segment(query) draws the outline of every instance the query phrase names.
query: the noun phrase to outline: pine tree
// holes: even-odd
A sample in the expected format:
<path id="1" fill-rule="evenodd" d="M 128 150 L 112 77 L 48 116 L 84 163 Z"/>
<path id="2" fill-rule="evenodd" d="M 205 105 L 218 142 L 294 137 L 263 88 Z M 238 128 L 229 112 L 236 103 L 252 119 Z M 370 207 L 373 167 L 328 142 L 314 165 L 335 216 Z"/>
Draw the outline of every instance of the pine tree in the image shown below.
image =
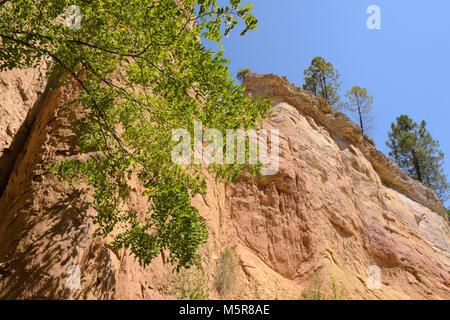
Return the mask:
<path id="1" fill-rule="evenodd" d="M 336 107 L 340 99 L 337 93 L 340 87 L 340 83 L 338 80 L 340 76 L 338 72 L 334 68 L 331 63 L 327 62 L 321 57 L 316 57 L 312 59 L 311 64 L 308 69 L 304 70 L 304 82 L 303 89 L 307 90 L 311 92 L 315 95 L 319 97 L 324 98 L 331 106 Z"/>
<path id="2" fill-rule="evenodd" d="M 449 186 L 446 176 L 443 171 L 443 162 L 444 155 L 439 149 L 439 142 L 433 139 L 431 135 L 426 128 L 426 122 L 422 121 L 420 125 L 416 123 L 406 115 L 402 115 L 397 118 L 397 123 L 391 123 L 391 130 L 388 134 L 389 139 L 386 143 L 391 150 L 389 154 L 391 158 L 397 165 L 411 176 L 436 191 L 436 192 L 443 202 L 449 198 Z"/>
<path id="3" fill-rule="evenodd" d="M 345 110 L 347 110 L 356 115 L 357 120 L 362 130 L 363 135 L 368 133 L 373 127 L 373 117 L 371 111 L 373 107 L 372 105 L 373 101 L 373 97 L 368 94 L 367 89 L 357 86 L 353 86 L 344 96 L 349 100 L 348 103 L 341 104 L 341 107 Z"/>

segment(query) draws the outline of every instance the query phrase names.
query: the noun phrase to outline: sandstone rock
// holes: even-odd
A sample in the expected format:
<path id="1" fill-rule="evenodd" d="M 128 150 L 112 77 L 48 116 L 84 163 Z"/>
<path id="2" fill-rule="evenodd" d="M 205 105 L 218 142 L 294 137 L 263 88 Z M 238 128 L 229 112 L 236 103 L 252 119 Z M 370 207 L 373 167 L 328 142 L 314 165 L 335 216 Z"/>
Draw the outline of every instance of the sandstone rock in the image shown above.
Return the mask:
<path id="1" fill-rule="evenodd" d="M 210 239 L 201 250 L 205 266 L 203 275 L 210 298 L 221 298 L 212 285 L 220 256 L 226 247 L 233 247 L 238 261 L 236 286 L 225 298 L 298 299 L 311 280 L 320 275 L 324 280 L 324 294 L 331 295 L 330 274 L 346 288 L 345 298 L 352 299 L 450 299 L 450 232 L 442 204 L 433 192 L 403 173 L 371 144 L 361 138 L 360 129 L 344 115 L 334 112 L 322 101 L 275 75 L 251 75 L 244 80 L 248 93 L 273 99 L 274 116 L 264 122 L 264 129 L 276 128 L 280 130 L 280 169 L 278 174 L 254 182 L 243 174 L 232 184 L 220 184 L 208 177 L 208 194 L 194 198 L 194 204 L 208 223 Z M 82 184 L 73 189 L 51 177 L 42 176 L 43 168 L 52 162 L 70 157 L 79 157 L 70 126 L 78 115 L 72 104 L 79 91 L 74 82 L 47 94 L 23 147 L 18 152 L 5 189 L 0 198 L 0 299 L 54 298 L 59 299 L 172 299 L 177 297 L 177 281 L 163 255 L 144 270 L 125 250 L 112 251 L 107 239 L 93 238 L 92 218 L 97 214 L 89 205 L 92 200 Z M 136 182 L 128 204 L 131 209 L 143 214 L 147 205 L 141 195 L 142 187 Z M 381 268 L 381 288 L 373 291 L 366 287 L 367 269 L 372 264 Z M 78 266 L 81 278 L 79 290 L 68 288 L 69 266 Z M 1 120 L 8 124 L 26 120 L 11 113 Z M 28 103 L 36 103 L 37 96 L 29 95 Z M 12 107 L 1 104 L 0 113 Z"/>

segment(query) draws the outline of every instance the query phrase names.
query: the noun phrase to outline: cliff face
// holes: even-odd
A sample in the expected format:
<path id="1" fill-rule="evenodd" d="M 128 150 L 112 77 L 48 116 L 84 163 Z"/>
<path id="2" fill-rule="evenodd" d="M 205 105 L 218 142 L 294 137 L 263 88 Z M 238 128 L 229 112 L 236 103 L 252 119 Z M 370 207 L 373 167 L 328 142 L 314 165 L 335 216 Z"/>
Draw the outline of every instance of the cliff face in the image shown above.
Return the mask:
<path id="1" fill-rule="evenodd" d="M 0 299 L 43 298 L 72 299 L 91 298 L 154 299 L 177 298 L 180 284 L 202 283 L 211 298 L 234 298 L 299 299 L 306 288 L 320 278 L 323 282 L 321 293 L 332 297 L 330 274 L 340 288 L 344 285 L 343 298 L 392 299 L 427 298 L 450 299 L 450 231 L 443 206 L 434 193 L 399 170 L 369 142 L 361 139 L 360 129 L 344 115 L 335 113 L 320 100 L 275 75 L 250 75 L 244 80 L 248 93 L 273 99 L 274 115 L 264 123 L 264 128 L 280 129 L 280 168 L 278 173 L 255 183 L 243 174 L 232 185 L 215 183 L 211 178 L 207 195 L 193 200 L 208 224 L 211 238 L 202 249 L 204 273 L 190 273 L 182 277 L 173 274 L 163 255 L 143 270 L 125 250 L 113 251 L 108 244 L 109 239 L 94 238 L 92 220 L 96 213 L 92 208 L 86 209 L 92 199 L 82 184 L 74 188 L 42 173 L 46 165 L 70 157 L 80 157 L 71 130 L 71 124 L 78 115 L 72 104 L 79 90 L 73 83 L 51 92 L 44 90 L 42 82 L 32 84 L 34 94 L 28 95 L 29 104 L 20 106 L 33 114 L 30 129 L 20 150 L 14 153 L 12 170 L 8 170 L 4 191 L 0 198 Z M 233 248 L 236 263 L 234 287 L 223 296 L 219 295 L 214 285 L 219 266 L 219 258 L 227 246 Z M 381 288 L 369 289 L 366 285 L 368 267 L 375 265 L 381 269 Z M 6 83 L 1 95 L 21 93 L 12 84 L 23 75 L 19 71 L 0 77 Z M 143 214 L 146 206 L 140 195 L 142 188 L 135 183 L 129 207 Z M 22 112 L 19 116 L 6 115 L 1 119 L 0 138 L 7 146 L 12 140 L 4 139 L 6 131 L 3 126 L 26 120 Z M 68 282 L 79 269 L 81 280 L 79 289 L 68 289 Z M 4 101 L 0 106 L 0 111 L 15 109 L 15 102 Z"/>
<path id="2" fill-rule="evenodd" d="M 15 70 L 1 73 L 0 78 L 0 164 L 0 195 L 6 186 L 9 174 L 14 164 L 18 152 L 22 149 L 38 110 L 41 106 L 38 102 L 40 97 L 44 92 L 46 81 L 43 75 L 47 65 L 43 62 L 38 69 Z"/>

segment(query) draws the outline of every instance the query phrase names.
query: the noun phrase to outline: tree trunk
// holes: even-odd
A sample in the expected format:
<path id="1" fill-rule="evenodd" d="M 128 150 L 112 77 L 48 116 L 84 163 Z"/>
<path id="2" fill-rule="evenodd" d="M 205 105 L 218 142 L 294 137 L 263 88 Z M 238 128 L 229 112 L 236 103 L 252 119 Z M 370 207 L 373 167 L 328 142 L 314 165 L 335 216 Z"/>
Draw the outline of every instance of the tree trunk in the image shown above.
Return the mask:
<path id="1" fill-rule="evenodd" d="M 411 152 L 413 159 L 413 163 L 416 173 L 417 176 L 419 181 L 422 182 L 422 176 L 418 159 L 416 153 L 414 149 L 412 149 Z"/>
<path id="2" fill-rule="evenodd" d="M 364 137 L 364 127 L 363 122 L 361 109 L 358 95 L 356 95 L 357 103 L 358 112 L 360 121 L 360 126 L 362 130 L 362 134 Z"/>
<path id="3" fill-rule="evenodd" d="M 321 77 L 319 78 L 319 82 L 322 92 L 322 98 L 324 98 L 328 103 L 328 96 L 326 88 L 327 88 L 326 79 L 325 77 Z"/>

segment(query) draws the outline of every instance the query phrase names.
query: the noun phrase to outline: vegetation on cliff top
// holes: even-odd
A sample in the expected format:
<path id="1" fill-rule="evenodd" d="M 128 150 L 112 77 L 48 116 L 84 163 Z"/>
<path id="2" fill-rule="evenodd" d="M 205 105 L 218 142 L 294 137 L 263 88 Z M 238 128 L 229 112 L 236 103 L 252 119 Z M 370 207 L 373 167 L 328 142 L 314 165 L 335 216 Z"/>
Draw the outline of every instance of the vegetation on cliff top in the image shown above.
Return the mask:
<path id="1" fill-rule="evenodd" d="M 389 154 L 393 161 L 402 169 L 414 178 L 420 181 L 435 191 L 443 202 L 449 198 L 449 184 L 446 176 L 443 171 L 443 161 L 444 155 L 439 149 L 439 142 L 433 139 L 431 135 L 426 128 L 426 122 L 422 121 L 419 125 L 406 115 L 402 115 L 396 119 L 396 123 L 391 123 L 391 130 L 388 134 L 389 139 L 386 143 L 391 150 Z"/>
<path id="2" fill-rule="evenodd" d="M 303 89 L 310 91 L 315 95 L 324 99 L 332 106 L 336 107 L 338 104 L 340 99 L 338 93 L 341 84 L 338 80 L 340 76 L 337 70 L 335 70 L 332 64 L 326 61 L 321 57 L 314 57 L 308 69 L 304 70 L 304 82 Z"/>
<path id="3" fill-rule="evenodd" d="M 373 128 L 373 117 L 371 111 L 373 107 L 373 97 L 368 94 L 367 89 L 357 86 L 353 86 L 345 95 L 349 102 L 342 104 L 342 109 L 350 112 L 355 115 L 358 120 L 358 123 L 362 131 L 362 135 L 365 135 L 370 132 Z"/>
<path id="4" fill-rule="evenodd" d="M 422 121 L 420 126 L 404 114 L 397 118 L 397 123 L 392 123 L 391 127 L 392 131 L 388 133 L 389 139 L 386 143 L 391 150 L 389 154 L 391 158 L 398 166 L 412 177 L 434 190 L 443 202 L 449 199 L 449 184 L 443 169 L 444 154 L 439 149 L 439 142 L 433 139 L 426 128 L 426 122 Z M 347 111 L 356 116 L 356 120 L 361 128 L 362 134 L 367 137 L 367 133 L 372 129 L 373 119 L 371 112 L 373 108 L 373 97 L 367 93 L 367 89 L 355 85 L 345 95 L 349 102 L 341 102 L 338 93 L 340 86 L 338 80 L 339 74 L 334 68 L 332 64 L 319 57 L 315 57 L 308 69 L 304 71 L 305 76 L 303 88 L 324 99 L 336 110 Z"/>
<path id="5" fill-rule="evenodd" d="M 244 80 L 245 76 L 252 73 L 250 69 L 246 68 L 244 69 L 240 69 L 237 73 L 236 78 L 240 81 L 242 82 Z"/>

